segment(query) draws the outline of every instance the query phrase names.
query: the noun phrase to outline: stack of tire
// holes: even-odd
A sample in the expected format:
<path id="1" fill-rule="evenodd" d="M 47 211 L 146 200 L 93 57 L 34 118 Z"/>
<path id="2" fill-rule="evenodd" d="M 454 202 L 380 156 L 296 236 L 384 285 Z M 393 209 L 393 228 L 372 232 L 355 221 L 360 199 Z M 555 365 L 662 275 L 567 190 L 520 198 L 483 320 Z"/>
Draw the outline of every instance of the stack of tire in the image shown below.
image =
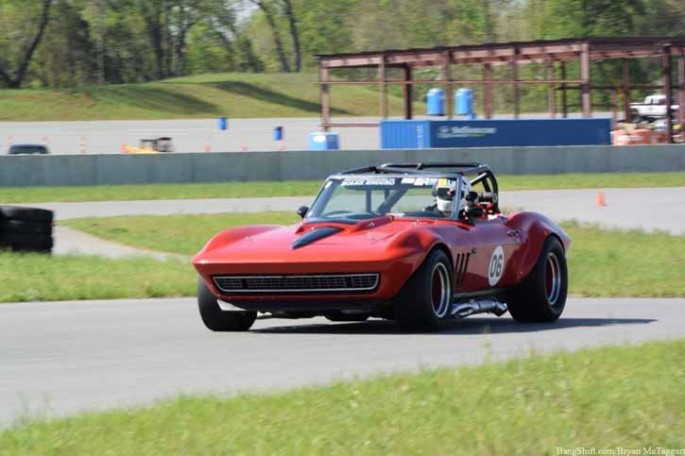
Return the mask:
<path id="1" fill-rule="evenodd" d="M 54 216 L 53 211 L 36 208 L 9 206 L 0 206 L 0 250 L 8 250 L 14 252 L 28 252 L 51 253 L 54 244 L 53 235 L 53 222 Z"/>

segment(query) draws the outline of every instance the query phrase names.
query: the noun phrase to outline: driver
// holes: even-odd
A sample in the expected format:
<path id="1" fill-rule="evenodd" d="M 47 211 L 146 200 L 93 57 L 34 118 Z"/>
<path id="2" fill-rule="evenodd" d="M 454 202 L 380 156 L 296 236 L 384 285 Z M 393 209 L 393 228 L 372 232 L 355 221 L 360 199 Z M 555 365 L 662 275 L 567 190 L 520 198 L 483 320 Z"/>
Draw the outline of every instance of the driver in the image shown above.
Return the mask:
<path id="1" fill-rule="evenodd" d="M 432 194 L 435 198 L 435 203 L 434 208 L 446 217 L 450 217 L 454 206 L 454 200 L 456 193 L 457 182 L 455 180 L 439 179 L 433 188 Z M 469 182 L 465 180 L 461 180 L 461 199 L 458 210 L 460 211 L 464 210 L 467 206 L 466 196 L 470 194 L 471 188 Z"/>

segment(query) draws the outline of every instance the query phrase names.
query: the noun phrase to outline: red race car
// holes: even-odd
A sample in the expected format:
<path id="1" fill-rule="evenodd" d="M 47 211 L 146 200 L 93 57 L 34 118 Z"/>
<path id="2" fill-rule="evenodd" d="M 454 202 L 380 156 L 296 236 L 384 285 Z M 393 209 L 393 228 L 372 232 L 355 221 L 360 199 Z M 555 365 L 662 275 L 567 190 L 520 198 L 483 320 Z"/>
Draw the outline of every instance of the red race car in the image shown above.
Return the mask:
<path id="1" fill-rule="evenodd" d="M 303 220 L 294 226 L 254 225 L 223 231 L 210 240 L 192 261 L 199 274 L 198 297 L 200 315 L 207 328 L 216 331 L 245 331 L 251 327 L 259 313 L 282 318 L 325 317 L 333 321 L 363 321 L 372 316 L 394 320 L 407 331 L 437 331 L 446 321 L 480 313 L 492 313 L 499 316 L 508 311 L 519 322 L 552 322 L 559 318 L 565 306 L 568 282 L 566 255 L 571 239 L 558 225 L 541 214 L 529 212 L 501 214 L 498 203 L 498 186 L 495 174 L 485 165 L 474 163 L 408 163 L 374 166 L 346 171 L 328 177 L 311 207 L 302 207 L 297 211 Z"/>

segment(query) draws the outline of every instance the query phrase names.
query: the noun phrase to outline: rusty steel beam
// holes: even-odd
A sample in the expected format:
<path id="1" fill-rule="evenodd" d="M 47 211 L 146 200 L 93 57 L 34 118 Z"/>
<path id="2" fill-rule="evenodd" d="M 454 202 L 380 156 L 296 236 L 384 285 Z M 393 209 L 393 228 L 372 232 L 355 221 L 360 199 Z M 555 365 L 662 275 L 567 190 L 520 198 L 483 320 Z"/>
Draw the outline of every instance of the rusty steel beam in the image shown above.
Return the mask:
<path id="1" fill-rule="evenodd" d="M 669 144 L 673 142 L 673 117 L 671 109 L 672 87 L 672 78 L 671 55 L 671 47 L 667 45 L 663 47 L 662 60 L 662 71 L 664 84 L 663 89 L 664 93 L 666 96 L 666 123 L 668 139 Z"/>
<path id="2" fill-rule="evenodd" d="M 624 58 L 622 61 L 622 85 L 621 89 L 624 96 L 623 101 L 623 107 L 624 119 L 628 121 L 632 120 L 632 114 L 630 106 L 631 100 L 631 92 L 628 63 L 628 60 Z"/>
<path id="3" fill-rule="evenodd" d="M 524 79 L 501 78 L 497 79 L 456 79 L 414 80 L 410 81 L 398 80 L 386 80 L 387 85 L 411 85 L 422 84 L 426 85 L 437 84 L 445 84 L 450 81 L 453 84 L 469 84 L 492 85 L 517 82 L 521 84 L 541 84 L 560 83 L 579 84 L 584 81 L 580 79 Z M 378 80 L 366 80 L 362 81 L 329 81 L 327 85 L 374 85 L 378 84 Z"/>
<path id="4" fill-rule="evenodd" d="M 379 66 L 378 71 L 379 79 L 380 101 L 380 110 L 381 118 L 387 118 L 388 116 L 387 89 L 387 85 L 386 81 L 387 77 L 387 71 L 385 65 L 385 58 L 383 58 Z"/>
<path id="5" fill-rule="evenodd" d="M 487 82 L 484 82 L 484 95 L 483 100 L 485 117 L 488 119 L 492 119 L 494 112 L 494 108 L 493 85 Z M 491 81 L 493 77 L 493 69 L 491 64 L 483 64 L 483 80 Z"/>
<path id="6" fill-rule="evenodd" d="M 330 89 L 328 83 L 330 78 L 329 69 L 324 67 L 320 67 L 319 76 L 319 82 L 321 85 L 320 95 L 321 109 L 321 124 L 323 128 L 323 131 L 327 132 L 328 128 L 327 126 L 330 121 Z"/>
<path id="7" fill-rule="evenodd" d="M 518 55 L 517 48 L 511 57 L 511 65 L 513 84 L 514 111 L 514 119 L 518 119 L 520 115 L 520 94 L 518 80 L 518 66 L 517 61 Z"/>
<path id="8" fill-rule="evenodd" d="M 678 58 L 678 102 L 679 106 L 678 113 L 678 121 L 681 126 L 680 134 L 682 139 L 685 135 L 685 67 L 685 51 L 681 49 L 680 54 Z"/>
<path id="9" fill-rule="evenodd" d="M 655 57 L 661 58 L 665 72 L 666 47 L 671 56 L 678 56 L 678 85 L 670 88 L 677 91 L 680 106 L 678 122 L 685 125 L 685 37 L 627 37 L 502 43 L 443 47 L 428 49 L 411 49 L 326 55 L 319 55 L 322 115 L 322 125 L 326 127 L 333 125 L 331 121 L 330 86 L 340 84 L 361 85 L 378 83 L 381 90 L 381 116 L 388 116 L 387 86 L 392 85 L 403 85 L 405 119 L 413 116 L 411 101 L 414 84 L 441 84 L 448 88 L 448 104 L 453 104 L 452 87 L 456 84 L 471 84 L 484 87 L 484 110 L 492 112 L 492 94 L 493 84 L 514 84 L 514 105 L 515 116 L 519 114 L 520 84 L 533 84 L 560 85 L 556 88 L 548 87 L 548 107 L 552 116 L 557 109 L 555 97 L 549 97 L 559 89 L 562 93 L 561 102 L 563 115 L 567 118 L 569 106 L 568 90 L 580 90 L 583 115 L 587 117 L 592 115 L 592 90 L 621 90 L 625 94 L 623 108 L 624 114 L 628 114 L 630 91 L 637 88 L 653 89 L 664 87 L 651 84 L 634 84 L 623 80 L 620 86 L 593 86 L 590 65 L 592 61 L 607 59 L 633 59 Z M 331 81 L 329 68 L 360 67 L 379 68 L 379 81 Z M 519 66 L 533 63 L 549 65 L 549 62 L 559 62 L 561 77 L 554 79 L 547 70 L 545 79 L 518 79 Z M 446 77 L 439 80 L 412 80 L 411 75 L 414 66 L 442 67 Z M 460 71 L 451 65 L 483 65 L 483 79 L 452 79 L 452 71 Z M 507 65 L 512 67 L 512 78 L 492 79 L 493 67 Z M 580 60 L 580 79 L 568 79 L 566 63 Z M 403 80 L 388 80 L 387 68 L 402 68 L 404 72 Z M 448 112 L 452 115 L 453 109 L 449 105 Z"/>
<path id="10" fill-rule="evenodd" d="M 617 106 L 618 102 L 617 97 L 617 90 L 615 90 L 617 89 L 611 90 L 611 102 L 610 100 L 612 112 L 611 125 L 611 131 L 616 130 L 617 126 Z"/>
<path id="11" fill-rule="evenodd" d="M 548 96 L 548 111 L 550 118 L 556 118 L 556 96 L 554 83 L 552 82 L 548 87 L 547 98 Z M 554 63 L 551 61 L 547 63 L 545 70 L 545 76 L 548 82 L 554 79 Z"/>
<path id="12" fill-rule="evenodd" d="M 563 118 L 568 118 L 568 105 L 567 90 L 567 86 L 566 82 L 561 84 L 562 100 L 562 114 Z M 565 80 L 566 78 L 566 62 L 560 62 L 560 79 Z"/>
<path id="13" fill-rule="evenodd" d="M 404 65 L 404 82 L 405 84 L 403 89 L 404 109 L 404 117 L 408 120 L 413 118 L 413 84 L 411 84 L 412 80 L 412 67 L 409 65 Z"/>
<path id="14" fill-rule="evenodd" d="M 582 84 L 581 100 L 582 108 L 582 115 L 586 118 L 591 117 L 592 113 L 591 96 L 591 82 L 589 50 L 589 45 L 584 44 L 583 49 L 580 55 L 580 76 L 583 81 Z"/>
<path id="15" fill-rule="evenodd" d="M 377 127 L 380 125 L 378 122 L 374 123 L 367 123 L 361 122 L 357 123 L 351 122 L 353 123 L 344 123 L 328 122 L 330 123 L 326 123 L 327 127 L 340 127 L 344 128 L 351 127 Z"/>
<path id="16" fill-rule="evenodd" d="M 444 60 L 443 64 L 443 68 L 445 81 L 445 95 L 447 115 L 448 120 L 454 118 L 454 107 L 453 84 L 451 78 L 452 77 L 451 70 L 451 58 L 450 51 L 446 51 L 443 57 Z"/>

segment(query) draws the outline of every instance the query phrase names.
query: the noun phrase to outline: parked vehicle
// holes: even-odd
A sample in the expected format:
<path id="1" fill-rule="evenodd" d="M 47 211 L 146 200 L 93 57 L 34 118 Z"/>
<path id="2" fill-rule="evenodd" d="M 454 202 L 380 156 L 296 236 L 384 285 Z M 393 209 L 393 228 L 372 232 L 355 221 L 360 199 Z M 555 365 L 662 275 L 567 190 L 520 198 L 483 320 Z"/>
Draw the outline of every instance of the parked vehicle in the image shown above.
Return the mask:
<path id="1" fill-rule="evenodd" d="M 172 138 L 168 137 L 158 137 L 160 138 L 144 139 L 140 140 L 139 146 L 124 145 L 122 148 L 122 152 L 132 154 L 168 153 L 173 152 L 174 150 Z"/>
<path id="2" fill-rule="evenodd" d="M 45 145 L 33 144 L 15 144 L 10 146 L 8 153 L 10 155 L 15 155 L 36 154 L 40 155 L 49 154 L 49 150 Z"/>
<path id="3" fill-rule="evenodd" d="M 480 313 L 492 313 L 499 316 L 509 311 L 515 320 L 523 322 L 551 322 L 557 320 L 564 310 L 568 284 L 566 255 L 571 239 L 559 226 L 541 214 L 529 212 L 501 214 L 496 176 L 488 166 L 475 163 L 416 163 L 373 166 L 338 173 L 329 177 L 311 206 L 297 210 L 303 221 L 293 226 L 261 225 L 247 226 L 220 232 L 192 259 L 199 276 L 198 301 L 200 315 L 207 328 L 216 331 L 246 331 L 252 326 L 258 314 L 281 318 L 325 317 L 333 321 L 362 321 L 373 316 L 397 321 L 407 331 L 437 331 L 446 321 Z"/>
<path id="4" fill-rule="evenodd" d="M 632 103 L 630 104 L 632 116 L 634 121 L 645 120 L 652 121 L 656 119 L 666 117 L 667 113 L 667 97 L 662 94 L 654 94 L 646 97 L 643 103 Z M 678 108 L 678 104 L 671 104 L 670 108 L 673 112 L 677 112 Z"/>

